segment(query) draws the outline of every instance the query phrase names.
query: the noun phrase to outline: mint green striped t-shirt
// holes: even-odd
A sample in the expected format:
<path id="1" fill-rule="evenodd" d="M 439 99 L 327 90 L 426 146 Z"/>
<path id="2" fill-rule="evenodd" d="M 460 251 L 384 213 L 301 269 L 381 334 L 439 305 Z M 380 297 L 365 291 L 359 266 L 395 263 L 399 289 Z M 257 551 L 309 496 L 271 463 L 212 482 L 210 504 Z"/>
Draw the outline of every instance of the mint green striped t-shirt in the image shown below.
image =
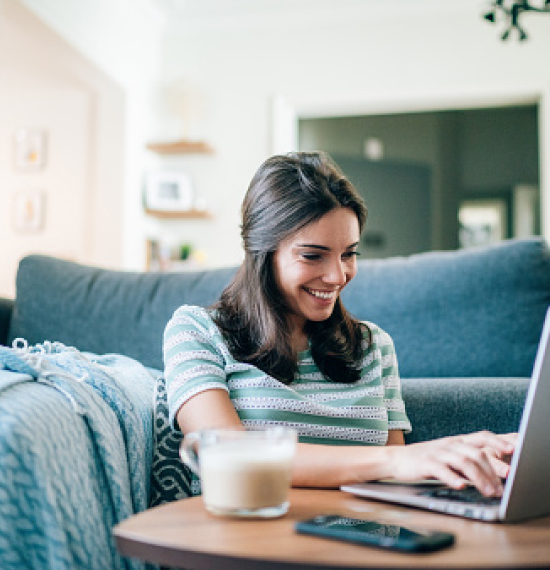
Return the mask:
<path id="1" fill-rule="evenodd" d="M 368 344 L 368 335 L 365 327 L 361 365 L 361 377 L 356 383 L 339 383 L 326 380 L 315 364 L 309 350 L 298 353 L 298 374 L 288 386 L 252 365 L 236 361 L 231 354 L 221 333 L 207 310 L 194 306 L 182 306 L 176 311 L 166 327 L 164 338 L 165 375 L 170 424 L 177 429 L 175 416 L 182 405 L 196 394 L 212 389 L 221 389 L 227 392 L 244 426 L 250 429 L 279 425 L 296 428 L 301 442 L 347 445 L 354 444 L 386 445 L 389 430 L 410 431 L 411 427 L 402 398 L 396 358 L 393 343 L 389 335 L 372 323 L 366 323 L 372 334 L 372 342 Z"/>

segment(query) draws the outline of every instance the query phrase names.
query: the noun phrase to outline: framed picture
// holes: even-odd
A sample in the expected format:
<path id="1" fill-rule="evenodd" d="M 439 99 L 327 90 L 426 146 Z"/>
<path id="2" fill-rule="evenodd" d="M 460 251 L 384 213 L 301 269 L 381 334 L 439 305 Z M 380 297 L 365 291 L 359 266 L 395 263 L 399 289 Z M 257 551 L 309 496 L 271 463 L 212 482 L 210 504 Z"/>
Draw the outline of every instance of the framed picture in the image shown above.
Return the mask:
<path id="1" fill-rule="evenodd" d="M 459 207 L 459 244 L 461 248 L 490 245 L 510 237 L 510 206 L 508 197 L 486 197 L 484 198 L 463 200 Z"/>
<path id="2" fill-rule="evenodd" d="M 153 171 L 146 175 L 145 192 L 145 205 L 147 209 L 158 211 L 169 212 L 186 211 L 192 209 L 194 198 L 194 194 L 191 179 L 187 174 L 179 171 Z"/>
<path id="3" fill-rule="evenodd" d="M 44 168 L 46 164 L 46 135 L 45 130 L 20 128 L 14 133 L 14 165 L 17 170 L 24 171 L 36 171 Z"/>
<path id="4" fill-rule="evenodd" d="M 26 190 L 15 192 L 13 206 L 13 224 L 16 231 L 22 233 L 33 233 L 42 231 L 44 223 L 44 207 L 45 199 L 44 192 L 37 190 Z"/>

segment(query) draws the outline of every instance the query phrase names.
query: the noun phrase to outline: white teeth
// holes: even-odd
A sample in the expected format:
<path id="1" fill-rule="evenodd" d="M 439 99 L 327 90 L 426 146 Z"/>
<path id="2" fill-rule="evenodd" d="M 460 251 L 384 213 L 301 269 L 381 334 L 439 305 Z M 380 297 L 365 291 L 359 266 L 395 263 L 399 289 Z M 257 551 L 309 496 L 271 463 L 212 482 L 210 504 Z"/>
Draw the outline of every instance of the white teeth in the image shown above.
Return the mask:
<path id="1" fill-rule="evenodd" d="M 334 294 L 334 292 L 326 292 L 316 291 L 311 289 L 307 289 L 308 292 L 314 296 L 318 298 L 324 299 L 328 299 L 327 300 L 332 298 Z"/>

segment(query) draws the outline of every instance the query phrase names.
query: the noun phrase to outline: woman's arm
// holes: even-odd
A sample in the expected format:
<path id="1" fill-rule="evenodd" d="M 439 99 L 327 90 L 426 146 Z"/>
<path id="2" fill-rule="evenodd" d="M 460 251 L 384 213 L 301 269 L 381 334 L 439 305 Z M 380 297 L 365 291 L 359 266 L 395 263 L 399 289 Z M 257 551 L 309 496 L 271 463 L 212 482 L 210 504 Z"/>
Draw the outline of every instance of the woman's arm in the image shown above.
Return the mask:
<path id="1" fill-rule="evenodd" d="M 176 415 L 177 422 L 181 430 L 184 434 L 200 431 L 205 429 L 228 428 L 240 428 L 245 429 L 226 391 L 219 389 L 211 389 L 199 393 L 192 397 L 185 403 L 181 406 Z"/>
<path id="2" fill-rule="evenodd" d="M 294 463 L 292 485 L 299 487 L 318 487 L 335 488 L 342 484 L 382 478 L 391 476 L 384 467 L 386 460 L 386 447 L 336 446 L 300 443 L 297 447 L 297 451 Z M 244 428 L 226 391 L 213 389 L 198 394 L 188 400 L 177 413 L 178 424 L 183 434 L 204 429 L 225 428 Z"/>
<path id="3" fill-rule="evenodd" d="M 486 432 L 446 438 L 404 446 L 402 431 L 390 431 L 388 446 L 339 446 L 298 443 L 293 470 L 292 486 L 335 488 L 345 484 L 388 478 L 410 480 L 436 478 L 456 489 L 471 483 L 486 495 L 498 495 L 502 494 L 501 476 L 496 470 L 489 455 L 498 457 L 512 452 L 514 444 L 505 438 Z M 204 429 L 231 427 L 244 428 L 226 390 L 212 389 L 200 393 L 189 399 L 177 412 L 177 420 L 183 434 Z"/>
<path id="4" fill-rule="evenodd" d="M 402 430 L 390 430 L 388 434 L 387 446 L 388 445 L 403 445 L 405 444 L 404 435 Z"/>

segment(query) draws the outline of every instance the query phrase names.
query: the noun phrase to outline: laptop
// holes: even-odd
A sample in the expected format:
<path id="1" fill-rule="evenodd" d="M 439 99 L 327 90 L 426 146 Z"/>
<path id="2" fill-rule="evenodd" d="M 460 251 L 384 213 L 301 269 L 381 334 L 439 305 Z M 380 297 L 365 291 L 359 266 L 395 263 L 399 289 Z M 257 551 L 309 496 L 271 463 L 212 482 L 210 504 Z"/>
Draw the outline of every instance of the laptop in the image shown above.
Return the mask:
<path id="1" fill-rule="evenodd" d="M 516 447 L 511 461 L 509 474 L 506 480 L 502 497 L 485 497 L 473 487 L 455 490 L 436 481 L 426 481 L 414 483 L 405 483 L 392 480 L 342 486 L 341 490 L 361 497 L 416 507 L 484 521 L 514 522 L 550 514 L 550 485 L 548 481 L 550 470 L 550 445 L 548 437 L 550 433 L 550 307 L 547 312 L 521 420 Z"/>

